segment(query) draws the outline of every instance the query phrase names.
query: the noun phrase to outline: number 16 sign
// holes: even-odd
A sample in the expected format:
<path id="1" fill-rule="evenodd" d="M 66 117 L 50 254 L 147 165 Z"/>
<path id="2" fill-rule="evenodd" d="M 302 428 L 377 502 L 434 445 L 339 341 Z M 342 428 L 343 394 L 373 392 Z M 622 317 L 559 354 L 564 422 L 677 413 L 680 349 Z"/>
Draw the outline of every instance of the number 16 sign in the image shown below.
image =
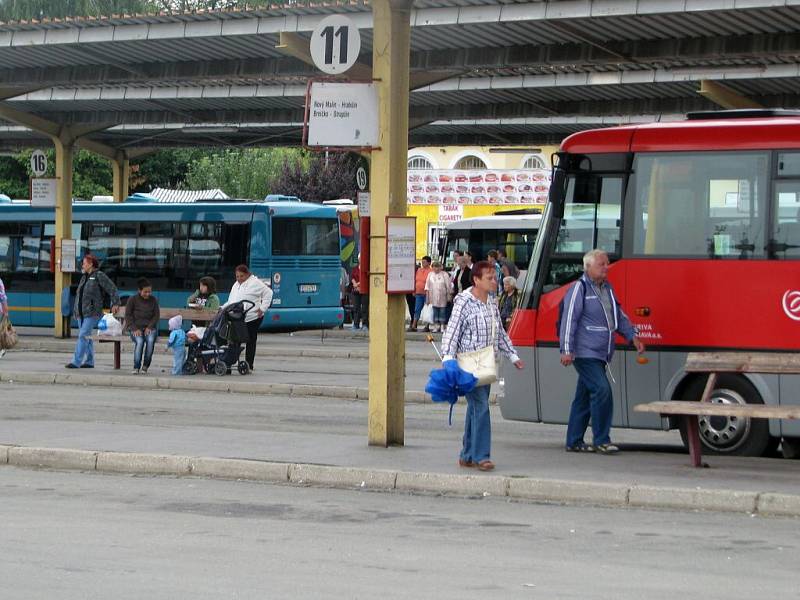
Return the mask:
<path id="1" fill-rule="evenodd" d="M 354 65 L 358 58 L 361 42 L 358 29 L 350 19 L 342 15 L 333 15 L 323 19 L 314 30 L 310 43 L 310 52 L 315 65 L 324 72 L 330 74 L 340 74 L 345 72 Z"/>

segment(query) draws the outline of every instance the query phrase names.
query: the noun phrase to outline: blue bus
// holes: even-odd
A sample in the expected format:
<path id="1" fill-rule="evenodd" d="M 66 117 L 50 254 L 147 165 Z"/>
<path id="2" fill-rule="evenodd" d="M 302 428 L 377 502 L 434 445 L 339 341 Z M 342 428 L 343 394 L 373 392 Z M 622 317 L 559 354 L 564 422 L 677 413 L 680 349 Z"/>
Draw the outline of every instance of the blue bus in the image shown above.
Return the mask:
<path id="1" fill-rule="evenodd" d="M 215 201 L 188 203 L 155 203 L 132 200 L 125 203 L 74 202 L 72 239 L 80 240 L 80 256 L 89 250 L 101 260 L 101 269 L 114 281 L 123 297 L 135 294 L 139 277 L 148 277 L 162 307 L 182 307 L 202 276 L 215 277 L 222 302 L 234 281 L 234 267 L 246 263 L 255 275 L 270 284 L 275 295 L 261 329 L 277 331 L 334 327 L 344 320 L 339 298 L 340 262 L 339 225 L 335 208 L 295 201 L 269 201 L 265 202 Z M 27 202 L 0 202 L 0 272 L 9 296 L 10 317 L 16 325 L 54 326 L 54 285 L 52 252 L 55 227 L 53 209 L 32 207 Z M 80 275 L 73 275 L 73 291 Z"/>

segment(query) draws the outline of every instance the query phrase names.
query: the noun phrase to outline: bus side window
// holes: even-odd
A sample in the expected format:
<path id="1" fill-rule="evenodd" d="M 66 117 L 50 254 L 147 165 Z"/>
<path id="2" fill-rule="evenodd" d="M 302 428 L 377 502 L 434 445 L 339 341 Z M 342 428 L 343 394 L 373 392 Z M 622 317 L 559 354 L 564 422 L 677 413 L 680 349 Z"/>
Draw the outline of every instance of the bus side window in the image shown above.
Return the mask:
<path id="1" fill-rule="evenodd" d="M 800 258 L 800 180 L 796 181 L 780 181 L 775 183 L 775 202 L 778 208 L 774 212 L 776 221 L 774 239 L 780 245 L 774 255 L 779 258 Z"/>

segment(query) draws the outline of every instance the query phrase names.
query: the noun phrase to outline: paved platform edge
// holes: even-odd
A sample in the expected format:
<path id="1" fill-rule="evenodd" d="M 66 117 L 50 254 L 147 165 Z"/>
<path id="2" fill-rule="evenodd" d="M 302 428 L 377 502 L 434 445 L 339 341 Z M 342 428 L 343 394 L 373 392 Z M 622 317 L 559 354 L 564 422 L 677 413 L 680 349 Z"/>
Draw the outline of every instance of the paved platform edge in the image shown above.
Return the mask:
<path id="1" fill-rule="evenodd" d="M 259 347 L 257 351 L 257 357 L 299 357 L 337 359 L 368 359 L 368 350 L 356 350 L 326 349 L 324 345 L 318 348 L 297 348 L 289 347 L 283 348 Z M 73 339 L 59 340 L 32 340 L 21 337 L 14 351 L 62 353 L 66 355 L 72 354 L 75 343 Z M 431 349 L 431 352 L 406 352 L 406 359 L 411 361 L 430 362 L 433 366 L 439 362 Z M 113 354 L 113 345 L 109 343 L 97 343 L 94 348 L 95 354 Z M 132 342 L 123 342 L 123 352 L 132 353 L 133 346 Z"/>
<path id="2" fill-rule="evenodd" d="M 800 495 L 716 489 L 660 487 L 500 476 L 475 472 L 455 474 L 400 471 L 212 457 L 202 457 L 0 445 L 0 464 L 19 467 L 161 476 L 191 476 L 217 479 L 240 480 L 353 490 L 449 495 L 468 497 L 503 497 L 514 500 L 557 504 L 598 506 L 617 508 L 634 508 L 743 513 L 774 517 L 800 517 Z"/>
<path id="3" fill-rule="evenodd" d="M 192 391 L 208 391 L 247 394 L 276 395 L 294 397 L 318 397 L 353 400 L 368 400 L 369 389 L 360 387 L 278 383 L 265 383 L 239 380 L 239 376 L 223 377 L 198 375 L 177 377 L 171 376 L 129 375 L 113 374 L 96 369 L 90 375 L 68 370 L 61 373 L 47 372 L 14 373 L 0 372 L 0 382 L 26 384 L 60 384 L 101 387 L 117 387 L 135 389 L 150 389 Z M 432 402 L 428 394 L 421 391 L 405 391 L 405 402 L 409 404 L 423 404 Z M 497 404 L 497 398 L 493 392 L 490 397 L 490 404 Z"/>

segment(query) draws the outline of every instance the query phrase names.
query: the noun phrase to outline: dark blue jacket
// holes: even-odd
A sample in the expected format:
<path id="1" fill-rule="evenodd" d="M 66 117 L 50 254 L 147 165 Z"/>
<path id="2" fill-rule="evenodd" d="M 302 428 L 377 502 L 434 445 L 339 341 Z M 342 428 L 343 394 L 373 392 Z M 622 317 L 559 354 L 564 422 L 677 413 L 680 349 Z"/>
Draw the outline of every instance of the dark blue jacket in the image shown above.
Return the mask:
<path id="1" fill-rule="evenodd" d="M 609 363 L 614 353 L 614 332 L 618 332 L 631 343 L 637 332 L 617 301 L 612 287 L 606 282 L 612 303 L 613 311 L 613 322 L 609 322 L 599 296 L 599 290 L 585 273 L 578 282 L 574 283 L 565 296 L 560 335 L 560 352 L 580 358 L 595 358 Z"/>

